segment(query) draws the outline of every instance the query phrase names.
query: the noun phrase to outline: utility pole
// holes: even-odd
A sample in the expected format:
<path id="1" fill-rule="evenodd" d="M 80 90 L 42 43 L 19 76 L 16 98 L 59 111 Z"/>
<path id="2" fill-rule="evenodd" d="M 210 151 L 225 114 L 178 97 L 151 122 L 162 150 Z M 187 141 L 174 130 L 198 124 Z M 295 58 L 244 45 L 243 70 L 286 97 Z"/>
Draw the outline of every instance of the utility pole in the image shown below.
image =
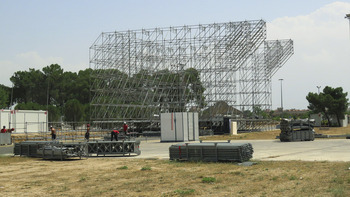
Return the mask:
<path id="1" fill-rule="evenodd" d="M 281 86 L 281 110 L 283 113 L 283 97 L 282 84 L 283 79 L 279 79 Z"/>
<path id="2" fill-rule="evenodd" d="M 348 19 L 349 21 L 349 31 L 350 29 L 350 14 L 346 14 L 345 19 Z M 350 35 L 350 30 L 349 32 L 349 37 Z"/>
<path id="3" fill-rule="evenodd" d="M 316 86 L 318 89 L 318 94 L 320 94 L 320 90 L 321 86 Z"/>

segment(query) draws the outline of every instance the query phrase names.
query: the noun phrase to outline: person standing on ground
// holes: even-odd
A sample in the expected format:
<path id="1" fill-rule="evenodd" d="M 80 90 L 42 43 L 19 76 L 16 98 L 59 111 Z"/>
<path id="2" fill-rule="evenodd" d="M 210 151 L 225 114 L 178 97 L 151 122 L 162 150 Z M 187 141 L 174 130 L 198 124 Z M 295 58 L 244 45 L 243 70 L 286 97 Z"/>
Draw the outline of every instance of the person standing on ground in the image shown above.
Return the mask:
<path id="1" fill-rule="evenodd" d="M 90 131 L 90 124 L 87 124 L 87 130 L 85 134 L 85 138 L 88 142 L 89 141 Z"/>
<path id="2" fill-rule="evenodd" d="M 117 142 L 118 140 L 119 131 L 115 129 L 111 132 L 111 140 L 112 142 L 114 137 L 115 138 Z"/>
<path id="3" fill-rule="evenodd" d="M 53 140 L 57 139 L 56 138 L 56 130 L 51 126 L 50 128 L 52 139 Z"/>
<path id="4" fill-rule="evenodd" d="M 128 126 L 125 121 L 123 125 L 123 130 L 125 134 L 127 134 Z"/>

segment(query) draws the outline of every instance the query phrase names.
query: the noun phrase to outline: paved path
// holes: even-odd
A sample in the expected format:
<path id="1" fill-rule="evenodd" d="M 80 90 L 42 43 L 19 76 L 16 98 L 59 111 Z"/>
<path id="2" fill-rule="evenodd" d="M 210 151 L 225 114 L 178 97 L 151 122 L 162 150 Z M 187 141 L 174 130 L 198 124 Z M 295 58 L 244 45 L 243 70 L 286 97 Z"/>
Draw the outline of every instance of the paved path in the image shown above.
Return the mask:
<path id="1" fill-rule="evenodd" d="M 254 150 L 253 159 L 258 160 L 281 160 L 279 161 L 288 160 L 320 161 L 350 161 L 350 139 L 337 139 L 317 140 L 313 141 L 295 142 L 281 142 L 278 140 L 241 140 L 231 141 L 231 143 L 251 143 Z M 153 140 L 149 141 L 142 141 L 140 147 L 141 151 L 141 155 L 132 158 L 150 158 L 169 159 L 169 147 L 173 144 L 178 144 L 176 143 L 160 143 L 159 140 Z M 190 142 L 193 143 L 199 143 L 197 142 Z"/>
<path id="2" fill-rule="evenodd" d="M 14 145 L 3 145 L 1 146 L 0 147 L 0 155 L 12 155 L 13 153 L 13 149 Z"/>

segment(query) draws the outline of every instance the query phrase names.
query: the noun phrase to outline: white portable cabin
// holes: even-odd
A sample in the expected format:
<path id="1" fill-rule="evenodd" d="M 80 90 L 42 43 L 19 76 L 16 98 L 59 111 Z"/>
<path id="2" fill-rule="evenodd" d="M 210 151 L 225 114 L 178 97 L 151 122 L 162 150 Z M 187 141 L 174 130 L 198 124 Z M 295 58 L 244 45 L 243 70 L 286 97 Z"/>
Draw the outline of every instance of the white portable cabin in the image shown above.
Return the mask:
<path id="1" fill-rule="evenodd" d="M 1 129 L 4 125 L 7 129 L 15 128 L 14 133 L 36 132 L 40 132 L 47 131 L 48 129 L 48 113 L 47 111 L 35 110 L 1 110 L 0 113 L 0 123 Z"/>
<path id="2" fill-rule="evenodd" d="M 177 112 L 175 113 L 162 113 L 161 116 L 161 142 L 179 142 L 194 141 L 198 141 L 199 139 L 199 132 L 198 113 L 190 112 Z"/>

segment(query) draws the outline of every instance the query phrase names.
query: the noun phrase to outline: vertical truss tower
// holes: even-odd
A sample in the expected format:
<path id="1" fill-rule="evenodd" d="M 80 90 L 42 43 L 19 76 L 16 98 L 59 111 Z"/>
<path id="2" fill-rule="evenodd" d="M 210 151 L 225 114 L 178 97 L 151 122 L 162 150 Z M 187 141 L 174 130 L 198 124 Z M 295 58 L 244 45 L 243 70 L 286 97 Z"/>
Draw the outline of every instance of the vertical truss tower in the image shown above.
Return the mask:
<path id="1" fill-rule="evenodd" d="M 201 112 L 219 102 L 224 102 L 229 106 L 238 110 L 254 110 L 255 105 L 263 109 L 270 109 L 272 105 L 271 96 L 271 77 L 289 58 L 293 53 L 293 42 L 289 40 L 266 41 L 266 23 L 262 20 L 220 23 L 201 25 L 122 31 L 102 33 L 90 48 L 90 68 L 93 68 L 91 89 L 93 93 L 92 102 L 92 112 L 91 117 L 93 121 L 151 120 L 158 119 L 158 115 L 163 112 L 173 112 L 196 111 Z"/>

